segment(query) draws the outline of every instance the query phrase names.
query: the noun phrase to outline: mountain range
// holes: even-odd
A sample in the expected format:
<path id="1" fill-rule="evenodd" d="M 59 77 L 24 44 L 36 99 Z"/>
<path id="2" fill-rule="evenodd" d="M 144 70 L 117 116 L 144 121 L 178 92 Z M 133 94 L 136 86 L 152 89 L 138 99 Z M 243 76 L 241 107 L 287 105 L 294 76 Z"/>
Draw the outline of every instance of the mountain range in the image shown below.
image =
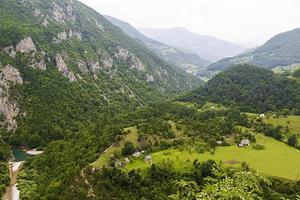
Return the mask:
<path id="1" fill-rule="evenodd" d="M 194 53 L 203 58 L 210 61 L 216 61 L 226 57 L 233 56 L 240 54 L 245 48 L 242 47 L 223 40 L 221 40 L 211 36 L 201 35 L 191 32 L 184 28 L 178 27 L 166 29 L 144 28 L 139 29 L 142 33 L 148 37 L 182 50 L 186 52 Z"/>
<path id="2" fill-rule="evenodd" d="M 105 16 L 110 22 L 118 27 L 128 35 L 133 38 L 139 41 L 150 49 L 154 51 L 156 54 L 162 58 L 167 61 L 175 64 L 181 68 L 182 69 L 190 73 L 196 73 L 194 72 L 200 69 L 204 69 L 209 63 L 210 65 L 210 61 L 204 59 L 193 53 L 187 53 L 183 51 L 181 51 L 171 46 L 165 44 L 161 42 L 159 42 L 144 35 L 131 25 L 128 23 L 115 18 L 110 16 Z"/>
<path id="3" fill-rule="evenodd" d="M 299 65 L 300 61 L 300 29 L 298 28 L 293 30 L 281 33 L 273 37 L 261 46 L 253 50 L 234 57 L 225 58 L 221 60 L 211 64 L 208 66 L 208 70 L 213 71 L 221 71 L 235 64 L 247 63 L 265 68 L 272 69 L 278 67 L 282 67 L 295 65 Z"/>
<path id="4" fill-rule="evenodd" d="M 0 13 L 0 77 L 1 95 L 0 99 L 1 123 L 5 137 L 14 145 L 37 146 L 44 145 L 53 140 L 66 137 L 68 131 L 75 133 L 83 128 L 95 123 L 94 119 L 106 110 L 112 113 L 117 110 L 129 109 L 130 110 L 151 102 L 166 100 L 180 93 L 196 87 L 202 83 L 200 79 L 187 73 L 157 56 L 145 46 L 128 36 L 98 13 L 78 1 L 71 0 L 55 1 L 5 0 L 1 2 Z"/>

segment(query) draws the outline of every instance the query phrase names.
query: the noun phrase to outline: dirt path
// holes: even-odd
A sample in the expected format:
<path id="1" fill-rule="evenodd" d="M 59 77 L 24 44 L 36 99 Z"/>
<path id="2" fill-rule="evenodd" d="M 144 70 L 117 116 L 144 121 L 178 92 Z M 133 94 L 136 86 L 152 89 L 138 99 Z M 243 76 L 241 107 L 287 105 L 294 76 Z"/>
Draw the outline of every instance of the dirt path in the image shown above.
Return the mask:
<path id="1" fill-rule="evenodd" d="M 19 192 L 17 188 L 17 176 L 21 168 L 21 166 L 23 162 L 11 162 L 9 163 L 10 171 L 10 178 L 11 176 L 10 184 L 7 188 L 5 193 L 2 198 L 2 200 L 19 200 Z"/>

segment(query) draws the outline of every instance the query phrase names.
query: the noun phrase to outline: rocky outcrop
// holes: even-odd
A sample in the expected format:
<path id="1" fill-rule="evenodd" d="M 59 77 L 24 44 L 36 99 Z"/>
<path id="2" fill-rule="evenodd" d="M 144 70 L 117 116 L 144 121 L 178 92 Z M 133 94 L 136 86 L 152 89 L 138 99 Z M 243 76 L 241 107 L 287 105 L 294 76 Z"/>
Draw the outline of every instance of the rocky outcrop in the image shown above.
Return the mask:
<path id="1" fill-rule="evenodd" d="M 82 74 L 83 73 L 88 73 L 89 71 L 87 67 L 86 63 L 85 63 L 82 61 L 78 61 L 77 63 L 78 67 Z"/>
<path id="2" fill-rule="evenodd" d="M 64 9 L 57 4 L 55 3 L 53 3 L 53 9 L 52 13 L 53 17 L 57 23 L 64 23 L 65 21 L 66 15 L 65 17 Z"/>
<path id="3" fill-rule="evenodd" d="M 113 67 L 113 59 L 110 57 L 108 56 L 103 58 L 102 57 L 101 62 L 105 68 L 109 69 Z"/>
<path id="4" fill-rule="evenodd" d="M 87 65 L 89 70 L 93 73 L 94 73 L 98 72 L 101 68 L 99 64 L 99 61 L 92 60 L 88 60 L 90 61 L 87 61 Z"/>
<path id="5" fill-rule="evenodd" d="M 139 71 L 145 71 L 145 65 L 136 57 L 126 49 L 122 47 L 118 46 L 115 52 L 114 57 L 118 59 L 120 59 L 128 64 L 129 64 L 131 69 L 135 69 Z"/>
<path id="6" fill-rule="evenodd" d="M 67 40 L 67 33 L 65 31 L 58 33 L 58 36 L 57 36 L 59 40 Z"/>
<path id="7" fill-rule="evenodd" d="M 60 6 L 56 3 L 53 3 L 52 15 L 55 21 L 60 24 L 64 24 L 66 20 L 71 21 L 75 21 L 76 19 L 76 15 L 73 9 L 72 5 L 68 5 L 64 8 Z"/>
<path id="8" fill-rule="evenodd" d="M 30 53 L 32 51 L 36 51 L 36 48 L 34 43 L 33 42 L 31 37 L 28 37 L 24 39 L 19 42 L 16 46 L 16 52 L 25 53 Z"/>
<path id="9" fill-rule="evenodd" d="M 47 19 L 44 19 L 43 23 L 42 21 L 42 26 L 46 27 L 50 24 L 49 23 Z"/>
<path id="10" fill-rule="evenodd" d="M 8 46 L 10 47 L 5 47 L 4 50 L 4 52 L 10 56 L 10 57 L 15 58 L 16 54 L 16 52 L 14 48 L 14 46 Z"/>
<path id="11" fill-rule="evenodd" d="M 95 20 L 96 27 L 100 30 L 103 31 L 104 29 L 104 27 L 100 24 L 98 20 Z"/>
<path id="12" fill-rule="evenodd" d="M 64 40 L 75 38 L 79 40 L 82 40 L 82 34 L 79 32 L 71 30 L 69 30 L 68 33 L 65 31 L 61 32 L 56 35 L 58 36 L 53 38 L 53 43 L 57 44 L 63 42 L 61 41 L 66 41 Z"/>
<path id="13" fill-rule="evenodd" d="M 12 66 L 8 65 L 1 69 L 0 70 L 0 108 L 1 120 L 0 125 L 3 127 L 7 127 L 5 128 L 9 131 L 15 131 L 17 127 L 17 123 L 16 118 L 20 113 L 20 110 L 16 101 L 12 100 L 9 95 L 9 89 L 13 86 L 19 84 L 23 84 L 23 81 L 21 76 L 18 70 Z"/>
<path id="14" fill-rule="evenodd" d="M 47 54 L 43 51 L 39 53 L 34 53 L 33 56 L 30 66 L 30 67 L 35 68 L 42 70 L 46 70 L 45 55 Z"/>
<path id="15" fill-rule="evenodd" d="M 154 82 L 155 80 L 153 76 L 148 74 L 146 74 L 146 80 L 149 82 Z"/>
<path id="16" fill-rule="evenodd" d="M 76 81 L 77 79 L 73 72 L 69 71 L 69 70 L 64 60 L 63 59 L 62 55 L 58 54 L 56 56 L 56 65 L 58 69 L 59 73 L 60 71 L 62 75 L 66 77 L 72 82 L 72 81 Z"/>

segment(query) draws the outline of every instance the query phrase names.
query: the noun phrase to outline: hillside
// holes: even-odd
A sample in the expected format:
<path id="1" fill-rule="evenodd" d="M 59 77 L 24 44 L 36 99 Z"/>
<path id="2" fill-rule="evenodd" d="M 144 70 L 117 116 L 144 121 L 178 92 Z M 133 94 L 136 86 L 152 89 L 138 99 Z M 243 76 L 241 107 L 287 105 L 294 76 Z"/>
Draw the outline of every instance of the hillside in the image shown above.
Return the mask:
<path id="1" fill-rule="evenodd" d="M 212 71 L 221 71 L 225 69 L 234 64 L 238 64 L 245 63 L 256 65 L 264 68 L 271 69 L 280 66 L 289 66 L 293 64 L 299 64 L 300 62 L 300 30 L 299 28 L 290 31 L 279 34 L 268 40 L 265 44 L 251 52 L 247 53 L 234 57 L 230 58 L 226 58 L 217 62 L 213 63 L 207 68 Z"/>
<path id="2" fill-rule="evenodd" d="M 201 58 L 195 54 L 191 53 L 186 53 L 175 48 L 154 40 L 147 37 L 141 33 L 131 25 L 130 24 L 110 16 L 105 16 L 110 22 L 118 27 L 124 31 L 127 35 L 140 41 L 162 58 L 169 62 L 171 62 L 175 64 L 182 69 L 190 73 L 193 73 L 198 70 L 204 68 L 211 62 L 209 61 Z"/>
<path id="3" fill-rule="evenodd" d="M 0 53 L 1 95 L 0 102 L 2 135 L 10 144 L 36 147 L 57 139 L 61 139 L 94 126 L 99 114 L 109 112 L 112 116 L 116 111 L 127 110 L 132 110 L 139 106 L 152 102 L 169 99 L 182 92 L 197 86 L 201 81 L 164 61 L 136 41 L 129 37 L 98 13 L 79 2 L 70 0 L 58 1 L 47 1 L 43 0 L 33 1 L 3 0 L 1 4 L 0 13 Z"/>
<path id="4" fill-rule="evenodd" d="M 204 86 L 199 88 L 183 97 L 182 100 L 187 101 L 194 101 L 202 104 L 208 101 L 228 105 L 237 106 L 244 111 L 262 113 L 270 110 L 274 111 L 282 109 L 288 109 L 296 113 L 299 113 L 300 106 L 299 102 L 300 94 L 300 87 L 299 82 L 293 79 L 276 76 L 272 71 L 249 65 L 237 65 L 232 67 L 231 67 L 224 71 L 219 73 Z"/>
<path id="5" fill-rule="evenodd" d="M 145 35 L 160 42 L 164 43 L 184 51 L 197 54 L 200 57 L 210 61 L 215 61 L 226 57 L 238 55 L 240 53 L 244 50 L 244 48 L 226 41 L 222 40 L 209 36 L 205 36 L 196 34 L 189 31 L 183 28 L 158 29 L 141 28 L 140 31 Z"/>

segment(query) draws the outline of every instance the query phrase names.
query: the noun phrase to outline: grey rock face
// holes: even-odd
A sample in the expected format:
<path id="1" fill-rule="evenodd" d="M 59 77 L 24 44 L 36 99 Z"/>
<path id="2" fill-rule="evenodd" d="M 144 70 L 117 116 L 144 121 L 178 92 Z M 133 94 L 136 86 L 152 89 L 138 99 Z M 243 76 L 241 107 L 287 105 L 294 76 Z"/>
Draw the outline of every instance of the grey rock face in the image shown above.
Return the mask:
<path id="1" fill-rule="evenodd" d="M 18 84 L 23 84 L 23 81 L 21 76 L 18 70 L 12 66 L 8 65 L 1 69 L 0 70 L 0 114 L 2 115 L 3 119 L 0 123 L 1 126 L 6 128 L 9 131 L 15 131 L 17 127 L 17 123 L 16 118 L 20 113 L 20 110 L 16 101 L 12 100 L 9 95 L 9 91 L 10 87 L 11 87 Z"/>
<path id="2" fill-rule="evenodd" d="M 89 60 L 87 63 L 87 65 L 89 69 L 92 73 L 94 73 L 98 72 L 101 68 L 99 64 L 99 61 Z"/>
<path id="3" fill-rule="evenodd" d="M 24 39 L 19 42 L 16 46 L 16 52 L 25 53 L 30 53 L 32 51 L 36 51 L 36 48 L 33 42 L 31 37 L 28 37 Z"/>
<path id="4" fill-rule="evenodd" d="M 58 37 L 59 40 L 67 40 L 67 34 L 64 30 L 63 32 L 58 33 L 57 37 Z"/>
<path id="5" fill-rule="evenodd" d="M 63 8 L 58 5 L 59 4 L 53 3 L 53 9 L 52 13 L 53 17 L 57 23 L 64 23 L 65 21 L 66 16 L 65 15 Z"/>
<path id="6" fill-rule="evenodd" d="M 4 52 L 10 56 L 10 57 L 15 58 L 16 54 L 14 47 L 15 46 L 8 46 L 10 47 L 5 47 L 4 50 Z"/>
<path id="7" fill-rule="evenodd" d="M 87 64 L 82 61 L 78 61 L 77 63 L 79 70 L 83 73 L 88 73 L 89 71 L 86 65 Z"/>
<path id="8" fill-rule="evenodd" d="M 73 72 L 69 71 L 69 70 L 64 60 L 63 59 L 62 55 L 58 54 L 56 56 L 56 63 L 59 73 L 60 71 L 62 75 L 66 77 L 72 82 L 77 80 L 77 79 Z"/>
<path id="9" fill-rule="evenodd" d="M 145 71 L 145 65 L 136 57 L 126 49 L 124 48 L 119 46 L 116 51 L 114 55 L 115 58 L 120 59 L 127 63 L 131 65 L 130 69 L 135 69 L 139 71 Z"/>
<path id="10" fill-rule="evenodd" d="M 45 20 L 43 21 L 42 26 L 46 27 L 50 24 L 49 23 L 47 19 L 43 19 Z"/>

